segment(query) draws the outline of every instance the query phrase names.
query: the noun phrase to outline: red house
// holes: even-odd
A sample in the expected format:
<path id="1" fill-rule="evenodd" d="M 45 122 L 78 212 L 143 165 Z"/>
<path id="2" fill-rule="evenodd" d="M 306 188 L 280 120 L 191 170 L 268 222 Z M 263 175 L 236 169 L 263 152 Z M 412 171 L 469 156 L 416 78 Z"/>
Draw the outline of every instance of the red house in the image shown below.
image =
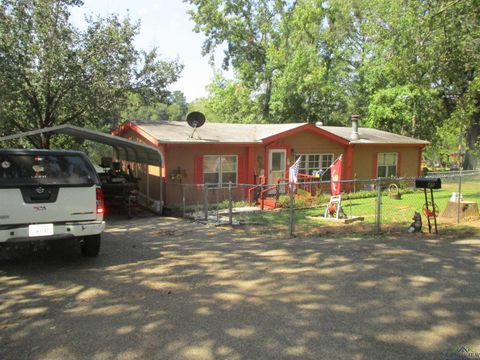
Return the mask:
<path id="1" fill-rule="evenodd" d="M 301 157 L 299 173 L 310 174 L 314 171 L 328 168 L 338 156 L 343 155 L 343 179 L 368 179 L 393 176 L 414 177 L 419 175 L 422 155 L 422 150 L 429 142 L 369 128 L 358 128 L 356 120 L 352 120 L 352 127 L 323 126 L 305 123 L 271 124 L 250 124 L 206 123 L 194 133 L 192 128 L 186 122 L 146 121 L 126 122 L 114 131 L 115 135 L 156 146 L 161 150 L 165 163 L 162 169 L 149 166 L 150 183 L 165 182 L 163 198 L 166 206 L 181 201 L 181 188 L 178 184 L 201 184 L 208 183 L 212 186 L 223 187 L 230 181 L 235 184 L 257 184 L 263 181 L 267 184 L 275 184 L 279 179 L 288 178 L 288 169 L 298 157 Z M 147 172 L 147 168 L 138 168 L 144 176 Z M 158 189 L 158 185 L 151 188 Z"/>

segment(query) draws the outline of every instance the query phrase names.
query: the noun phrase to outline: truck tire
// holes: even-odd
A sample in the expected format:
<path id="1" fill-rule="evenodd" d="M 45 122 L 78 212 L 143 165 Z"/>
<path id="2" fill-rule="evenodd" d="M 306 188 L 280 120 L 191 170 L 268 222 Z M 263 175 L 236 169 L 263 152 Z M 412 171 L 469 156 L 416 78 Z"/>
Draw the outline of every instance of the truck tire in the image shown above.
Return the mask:
<path id="1" fill-rule="evenodd" d="M 88 257 L 94 257 L 98 255 L 100 248 L 101 238 L 101 234 L 96 235 L 84 236 L 84 241 L 81 247 L 81 252 L 83 256 Z"/>

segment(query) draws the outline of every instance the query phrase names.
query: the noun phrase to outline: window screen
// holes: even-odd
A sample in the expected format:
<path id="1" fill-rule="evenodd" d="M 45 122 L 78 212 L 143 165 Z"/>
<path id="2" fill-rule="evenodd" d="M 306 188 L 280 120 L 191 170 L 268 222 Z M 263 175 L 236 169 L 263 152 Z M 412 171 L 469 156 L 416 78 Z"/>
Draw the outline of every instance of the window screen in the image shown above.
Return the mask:
<path id="1" fill-rule="evenodd" d="M 393 177 L 397 175 L 397 153 L 379 153 L 377 159 L 377 177 Z"/>
<path id="2" fill-rule="evenodd" d="M 204 179 L 204 183 L 208 184 L 213 187 L 224 187 L 228 186 L 228 183 L 231 182 L 236 185 L 237 181 L 237 155 L 208 155 L 204 156 L 203 167 Z"/>

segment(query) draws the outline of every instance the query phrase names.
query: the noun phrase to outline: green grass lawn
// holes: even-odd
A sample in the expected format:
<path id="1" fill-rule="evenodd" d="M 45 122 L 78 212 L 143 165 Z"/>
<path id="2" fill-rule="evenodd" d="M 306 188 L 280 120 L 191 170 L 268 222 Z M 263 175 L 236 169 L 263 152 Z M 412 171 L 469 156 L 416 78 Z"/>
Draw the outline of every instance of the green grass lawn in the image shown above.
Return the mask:
<path id="1" fill-rule="evenodd" d="M 387 196 L 382 196 L 382 224 L 411 224 L 414 211 L 422 212 L 422 208 L 425 202 L 424 191 L 418 191 L 414 193 L 402 195 L 401 200 L 393 199 Z M 268 226 L 273 229 L 288 225 L 289 219 L 289 209 L 283 209 L 274 211 L 268 210 L 252 213 L 247 213 L 235 215 L 235 219 L 251 223 Z M 375 218 L 375 214 L 376 198 L 366 198 L 362 199 L 346 200 L 341 203 L 347 216 L 364 216 L 364 223 L 373 225 Z M 307 216 L 322 216 L 325 209 L 325 206 L 309 209 L 295 209 L 295 222 L 296 226 L 312 226 L 320 222 L 328 222 L 328 220 L 313 220 L 307 219 Z M 434 200 L 439 209 L 440 213 L 444 210 L 453 192 L 458 192 L 458 184 L 448 184 L 443 184 L 442 189 L 438 190 L 434 190 Z M 479 201 L 480 197 L 480 183 L 476 181 L 470 181 L 462 185 L 462 193 L 465 200 Z M 428 190 L 427 194 L 430 202 L 430 193 Z"/>

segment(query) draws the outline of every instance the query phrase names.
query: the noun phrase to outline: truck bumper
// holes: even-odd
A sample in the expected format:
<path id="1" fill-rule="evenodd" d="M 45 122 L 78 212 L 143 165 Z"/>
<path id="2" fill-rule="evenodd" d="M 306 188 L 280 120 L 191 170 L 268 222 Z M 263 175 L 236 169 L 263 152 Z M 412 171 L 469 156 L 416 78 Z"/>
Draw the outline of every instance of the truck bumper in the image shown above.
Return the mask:
<path id="1" fill-rule="evenodd" d="M 40 241 L 80 237 L 99 234 L 103 232 L 105 228 L 105 221 L 98 222 L 78 222 L 72 223 L 54 224 L 54 235 L 29 237 L 29 225 L 24 225 L 0 230 L 0 244 L 4 243 Z"/>

